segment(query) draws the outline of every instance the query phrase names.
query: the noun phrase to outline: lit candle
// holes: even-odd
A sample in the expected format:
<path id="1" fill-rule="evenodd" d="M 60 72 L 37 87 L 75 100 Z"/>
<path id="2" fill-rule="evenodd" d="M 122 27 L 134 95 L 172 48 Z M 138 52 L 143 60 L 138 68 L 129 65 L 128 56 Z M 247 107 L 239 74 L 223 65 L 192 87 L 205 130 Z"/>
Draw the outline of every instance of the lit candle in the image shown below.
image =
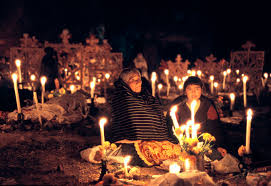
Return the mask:
<path id="1" fill-rule="evenodd" d="M 181 90 L 183 89 L 183 84 L 179 84 L 178 88 Z"/>
<path id="2" fill-rule="evenodd" d="M 186 125 L 186 138 L 190 138 L 190 132 L 189 134 L 190 128 L 194 128 L 191 126 L 193 126 L 193 122 L 190 120 L 189 120 Z M 191 136 L 192 138 L 192 135 Z"/>
<path id="3" fill-rule="evenodd" d="M 19 77 L 19 88 L 22 89 L 22 85 L 21 82 L 22 84 L 22 80 L 21 67 L 20 69 L 21 64 L 21 60 L 20 59 L 16 59 L 15 62 L 17 68 L 17 72 Z"/>
<path id="4" fill-rule="evenodd" d="M 198 77 L 201 78 L 202 73 L 199 69 L 197 72 Z"/>
<path id="5" fill-rule="evenodd" d="M 107 81 L 110 77 L 110 74 L 108 73 L 107 74 L 106 72 L 105 77 Z"/>
<path id="6" fill-rule="evenodd" d="M 213 94 L 214 90 L 213 92 L 214 83 L 213 85 L 214 77 L 213 75 L 210 76 L 211 86 L 211 94 Z"/>
<path id="7" fill-rule="evenodd" d="M 124 159 L 124 172 L 126 178 L 128 175 L 128 164 L 131 158 L 131 156 L 126 156 Z"/>
<path id="8" fill-rule="evenodd" d="M 196 75 L 196 71 L 194 70 L 192 70 L 191 75 L 194 76 Z"/>
<path id="9" fill-rule="evenodd" d="M 104 151 L 105 136 L 104 135 L 104 126 L 107 121 L 108 120 L 104 117 L 102 117 L 99 121 L 100 130 L 101 144 L 103 150 L 102 151 L 103 156 L 105 154 Z"/>
<path id="10" fill-rule="evenodd" d="M 196 99 L 195 101 L 194 99 L 191 103 L 191 117 L 192 125 L 194 125 L 195 121 L 194 117 L 195 115 L 195 110 L 197 103 Z"/>
<path id="11" fill-rule="evenodd" d="M 175 129 L 179 128 L 179 125 L 176 117 L 177 105 L 173 106 L 170 110 L 170 115 L 172 119 L 173 123 Z"/>
<path id="12" fill-rule="evenodd" d="M 167 92 L 167 96 L 169 96 L 170 85 L 169 80 L 169 70 L 167 69 L 165 69 L 164 72 L 166 76 Z"/>
<path id="13" fill-rule="evenodd" d="M 175 75 L 173 79 L 175 83 L 177 86 L 178 77 L 176 76 Z"/>
<path id="14" fill-rule="evenodd" d="M 248 109 L 247 114 L 247 119 L 246 134 L 246 153 L 249 154 L 250 152 L 250 142 L 251 126 L 252 114 L 253 114 L 251 109 Z"/>
<path id="15" fill-rule="evenodd" d="M 240 80 L 240 78 L 237 78 L 236 80 L 236 84 L 239 84 Z"/>
<path id="16" fill-rule="evenodd" d="M 13 81 L 14 85 L 15 96 L 16 98 L 17 109 L 18 113 L 21 113 L 21 108 L 19 94 L 18 90 L 17 79 L 18 79 L 17 74 L 13 73 L 12 76 Z"/>
<path id="17" fill-rule="evenodd" d="M 247 106 L 247 102 L 246 89 L 246 83 L 248 79 L 248 77 L 247 76 L 243 76 L 243 97 L 244 105 L 245 109 Z"/>
<path id="18" fill-rule="evenodd" d="M 70 85 L 70 90 L 72 95 L 75 91 L 75 86 L 74 85 Z"/>
<path id="19" fill-rule="evenodd" d="M 91 92 L 91 98 L 94 98 L 94 94 L 96 82 L 96 78 L 94 77 L 93 76 L 93 80 L 90 84 Z"/>
<path id="20" fill-rule="evenodd" d="M 190 162 L 188 158 L 186 159 L 185 160 L 185 171 L 187 171 L 191 170 Z"/>
<path id="21" fill-rule="evenodd" d="M 188 77 L 189 76 L 191 75 L 191 70 L 187 70 Z"/>
<path id="22" fill-rule="evenodd" d="M 223 73 L 224 78 L 223 76 L 223 86 L 222 87 L 224 91 L 225 88 L 225 84 L 227 72 L 225 70 Z"/>
<path id="23" fill-rule="evenodd" d="M 218 83 L 216 82 L 214 82 L 214 84 L 215 92 L 216 92 L 218 87 Z"/>
<path id="24" fill-rule="evenodd" d="M 35 87 L 34 82 L 36 79 L 36 77 L 33 73 L 30 77 L 30 80 L 33 82 L 31 84 L 33 92 L 35 91 L 35 88 L 34 85 Z"/>
<path id="25" fill-rule="evenodd" d="M 65 78 L 67 78 L 67 74 L 68 70 L 66 67 L 64 70 L 65 74 Z"/>
<path id="26" fill-rule="evenodd" d="M 160 82 L 158 85 L 158 91 L 160 97 L 160 92 L 163 86 Z"/>
<path id="27" fill-rule="evenodd" d="M 236 71 L 237 76 L 238 74 L 239 76 L 239 72 L 240 72 L 238 68 Z"/>
<path id="28" fill-rule="evenodd" d="M 264 82 L 264 86 L 265 88 L 268 78 L 268 73 L 264 73 L 264 79 L 265 77 Z"/>
<path id="29" fill-rule="evenodd" d="M 47 80 L 45 76 L 42 76 L 40 80 L 41 80 L 42 90 L 42 106 L 44 104 L 44 100 L 45 88 L 45 84 Z"/>
<path id="30" fill-rule="evenodd" d="M 234 107 L 235 98 L 235 94 L 234 93 L 230 93 L 230 110 L 232 111 Z"/>
<path id="31" fill-rule="evenodd" d="M 155 82 L 157 77 L 156 76 L 156 72 L 152 72 L 151 80 L 152 82 L 152 96 L 156 97 L 155 96 Z"/>
<path id="32" fill-rule="evenodd" d="M 176 163 L 174 163 L 170 165 L 169 168 L 169 172 L 174 174 L 178 174 L 180 171 L 180 166 Z"/>

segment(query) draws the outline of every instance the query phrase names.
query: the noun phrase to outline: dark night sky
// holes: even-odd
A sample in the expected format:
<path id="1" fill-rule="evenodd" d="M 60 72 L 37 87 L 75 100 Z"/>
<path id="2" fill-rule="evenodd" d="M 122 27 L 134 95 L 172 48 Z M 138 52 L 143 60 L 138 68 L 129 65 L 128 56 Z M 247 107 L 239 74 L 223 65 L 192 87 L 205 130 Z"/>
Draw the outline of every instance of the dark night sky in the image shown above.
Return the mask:
<path id="1" fill-rule="evenodd" d="M 174 59 L 177 53 L 181 53 L 184 59 L 189 59 L 192 61 L 197 58 L 204 59 L 204 57 L 213 53 L 218 59 L 225 58 L 229 60 L 230 52 L 241 49 L 241 45 L 250 40 L 255 43 L 257 50 L 265 50 L 267 66 L 270 66 L 270 36 L 271 30 L 269 26 L 270 22 L 271 14 L 265 1 L 256 1 L 250 3 L 246 1 L 203 1 L 198 0 L 190 1 L 164 1 L 160 2 L 156 1 L 149 2 L 139 1 L 107 1 L 103 0 L 73 1 L 20 1 L 10 0 L 0 2 L 0 33 L 8 33 L 19 38 L 26 32 L 32 36 L 34 35 L 41 41 L 48 40 L 52 42 L 60 42 L 59 35 L 64 28 L 68 28 L 72 35 L 71 43 L 85 42 L 85 38 L 101 24 L 105 25 L 105 38 L 108 39 L 114 50 L 119 51 L 126 52 L 127 59 L 133 58 L 135 54 L 154 44 L 158 46 L 159 57 L 165 59 Z"/>

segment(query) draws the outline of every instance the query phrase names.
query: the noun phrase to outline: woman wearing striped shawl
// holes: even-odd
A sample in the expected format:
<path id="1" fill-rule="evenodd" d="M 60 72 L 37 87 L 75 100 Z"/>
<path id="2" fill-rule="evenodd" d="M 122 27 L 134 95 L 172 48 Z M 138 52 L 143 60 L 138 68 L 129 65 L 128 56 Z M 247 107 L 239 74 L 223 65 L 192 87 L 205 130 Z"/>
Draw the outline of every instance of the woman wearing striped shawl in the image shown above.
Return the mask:
<path id="1" fill-rule="evenodd" d="M 162 163 L 163 160 L 175 158 L 177 157 L 176 152 L 178 153 L 180 150 L 178 146 L 173 143 L 178 143 L 171 131 L 173 130 L 168 128 L 162 109 L 162 105 L 157 97 L 153 97 L 146 86 L 142 86 L 143 82 L 142 81 L 140 72 L 136 69 L 126 69 L 120 74 L 120 78 L 115 83 L 116 88 L 112 100 L 112 131 L 111 142 L 117 143 L 122 145 L 122 150 L 121 155 L 125 155 L 129 154 L 133 156 L 134 164 L 141 165 L 147 164 L 148 165 L 156 165 Z M 137 160 L 143 160 L 144 164 Z"/>

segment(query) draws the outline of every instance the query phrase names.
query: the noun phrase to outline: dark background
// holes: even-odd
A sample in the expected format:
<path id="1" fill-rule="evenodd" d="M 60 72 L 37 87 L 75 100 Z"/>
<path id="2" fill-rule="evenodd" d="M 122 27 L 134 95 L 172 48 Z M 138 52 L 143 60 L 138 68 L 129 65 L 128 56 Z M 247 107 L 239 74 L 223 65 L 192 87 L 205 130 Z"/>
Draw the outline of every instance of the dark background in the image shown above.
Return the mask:
<path id="1" fill-rule="evenodd" d="M 3 53 L 7 47 L 17 45 L 23 33 L 28 33 L 42 42 L 46 40 L 50 42 L 61 42 L 59 36 L 64 28 L 69 29 L 72 36 L 70 43 L 84 43 L 90 32 L 97 34 L 97 28 L 105 27 L 105 37 L 109 42 L 115 52 L 123 52 L 124 56 L 124 65 L 129 63 L 135 58 L 137 53 L 142 52 L 147 60 L 152 61 L 153 69 L 156 69 L 162 59 L 168 60 L 169 59 L 174 60 L 178 53 L 182 54 L 183 59 L 187 59 L 192 62 L 198 58 L 203 60 L 212 53 L 219 60 L 223 58 L 229 60 L 231 51 L 241 50 L 241 45 L 248 40 L 252 41 L 256 46 L 255 50 L 265 50 L 265 64 L 264 71 L 271 72 L 270 57 L 270 12 L 267 2 L 263 1 L 256 1 L 252 2 L 244 1 L 203 1 L 198 0 L 190 1 L 111 1 L 100 0 L 76 1 L 21 1 L 9 0 L 0 2 L 0 51 Z"/>

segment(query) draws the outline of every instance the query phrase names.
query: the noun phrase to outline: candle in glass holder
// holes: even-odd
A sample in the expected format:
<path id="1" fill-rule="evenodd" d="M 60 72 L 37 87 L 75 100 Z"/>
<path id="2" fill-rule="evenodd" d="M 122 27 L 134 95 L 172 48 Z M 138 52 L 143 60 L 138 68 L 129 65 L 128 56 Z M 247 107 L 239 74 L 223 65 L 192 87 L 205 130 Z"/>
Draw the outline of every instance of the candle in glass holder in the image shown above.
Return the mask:
<path id="1" fill-rule="evenodd" d="M 235 98 L 235 94 L 233 93 L 231 93 L 230 96 L 230 110 L 232 111 L 234 107 Z"/>
<path id="2" fill-rule="evenodd" d="M 13 81 L 14 85 L 14 90 L 16 99 L 17 109 L 18 113 L 21 113 L 21 108 L 19 95 L 17 81 L 18 77 L 16 73 L 13 73 L 12 76 Z"/>
<path id="3" fill-rule="evenodd" d="M 124 159 L 124 174 L 126 178 L 128 175 L 128 164 L 131 158 L 131 156 L 126 156 Z"/>
<path id="4" fill-rule="evenodd" d="M 225 88 L 225 84 L 227 73 L 225 70 L 223 73 L 224 78 L 223 76 L 223 84 L 222 87 L 224 91 Z"/>
<path id="5" fill-rule="evenodd" d="M 21 82 L 22 84 L 22 80 L 21 67 L 20 69 L 21 64 L 21 60 L 20 59 L 16 59 L 15 62 L 17 68 L 17 72 L 19 77 L 19 88 L 22 89 L 22 85 Z"/>
<path id="6" fill-rule="evenodd" d="M 247 114 L 247 119 L 246 134 L 246 153 L 249 154 L 250 152 L 250 142 L 251 126 L 252 114 L 253 114 L 251 109 L 248 109 Z"/>
<path id="7" fill-rule="evenodd" d="M 156 76 L 156 72 L 152 72 L 151 78 L 152 86 L 152 96 L 156 97 L 155 96 L 155 82 L 157 78 Z"/>
<path id="8" fill-rule="evenodd" d="M 42 106 L 44 103 L 45 89 L 45 84 L 47 80 L 48 79 L 44 76 L 42 76 L 40 80 L 41 81 L 42 89 L 42 99 L 41 97 L 42 101 Z"/>
<path id="9" fill-rule="evenodd" d="M 175 174 L 181 173 L 180 172 L 180 166 L 176 163 L 174 163 L 170 165 L 169 168 L 169 172 Z"/>
<path id="10" fill-rule="evenodd" d="M 214 76 L 212 75 L 210 76 L 211 86 L 211 94 L 213 94 L 214 90 L 213 91 L 214 83 L 213 85 L 214 81 Z"/>
<path id="11" fill-rule="evenodd" d="M 247 102 L 246 87 L 246 83 L 248 79 L 248 77 L 247 76 L 243 76 L 243 99 L 245 109 L 247 106 Z"/>

